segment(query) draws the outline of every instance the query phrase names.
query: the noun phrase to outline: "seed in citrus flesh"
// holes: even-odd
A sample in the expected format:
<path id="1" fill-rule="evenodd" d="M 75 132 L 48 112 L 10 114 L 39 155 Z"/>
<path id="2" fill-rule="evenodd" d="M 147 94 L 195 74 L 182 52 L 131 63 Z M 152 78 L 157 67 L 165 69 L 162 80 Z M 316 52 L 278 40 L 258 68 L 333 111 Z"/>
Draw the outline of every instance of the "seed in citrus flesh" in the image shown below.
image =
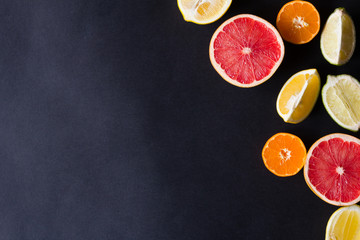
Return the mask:
<path id="1" fill-rule="evenodd" d="M 304 168 L 304 175 L 306 183 L 313 192 L 323 200 L 330 204 L 340 206 L 347 206 L 355 204 L 360 201 L 360 139 L 354 137 L 350 135 L 338 133 L 334 133 L 321 138 L 312 145 L 308 152 Z"/>
<path id="2" fill-rule="evenodd" d="M 300 171 L 304 165 L 306 157 L 306 150 L 305 146 L 300 138 L 292 134 L 288 133 L 277 133 L 269 139 L 264 146 L 262 151 L 262 155 L 263 161 L 267 169 L 274 174 L 281 177 L 292 176 Z"/>
<path id="3" fill-rule="evenodd" d="M 216 30 L 211 39 L 209 50 L 210 60 L 213 66 L 223 79 L 236 86 L 248 88 L 256 86 L 266 81 L 275 73 L 282 61 L 284 56 L 284 45 L 281 37 L 273 25 L 261 18 L 250 14 L 240 14 L 226 21 Z"/>
<path id="4" fill-rule="evenodd" d="M 320 39 L 320 43 L 321 51 L 325 59 L 330 63 L 334 65 L 342 65 L 349 61 L 353 54 L 355 47 L 356 38 L 355 27 L 350 15 L 346 12 L 344 8 L 337 8 L 328 18 L 321 35 Z"/>
<path id="5" fill-rule="evenodd" d="M 217 20 L 225 14 L 231 4 L 232 0 L 205 0 L 207 1 L 199 0 L 177 0 L 178 5 L 179 9 L 183 16 L 184 20 L 198 24 L 208 24 L 213 22 Z"/>
<path id="6" fill-rule="evenodd" d="M 282 37 L 287 41 L 291 43 L 298 44 L 304 44 L 312 40 L 318 33 L 320 29 L 320 17 L 318 12 L 316 8 L 310 3 L 306 1 L 290 1 L 283 6 L 279 12 L 277 16 L 276 25 Z"/>
<path id="7" fill-rule="evenodd" d="M 334 121 L 342 127 L 349 130 L 354 131 L 358 131 L 360 127 L 360 83 L 356 79 L 349 75 L 344 74 L 336 76 L 328 75 L 326 84 L 323 86 L 322 93 L 322 97 L 323 103 L 327 111 Z"/>
<path id="8" fill-rule="evenodd" d="M 320 77 L 316 69 L 307 69 L 299 72 L 295 74 L 285 83 L 280 92 L 277 99 L 276 106 L 278 114 L 283 118 L 285 122 L 292 123 L 298 123 L 302 121 L 309 115 L 313 108 L 315 104 L 319 94 L 320 90 Z"/>

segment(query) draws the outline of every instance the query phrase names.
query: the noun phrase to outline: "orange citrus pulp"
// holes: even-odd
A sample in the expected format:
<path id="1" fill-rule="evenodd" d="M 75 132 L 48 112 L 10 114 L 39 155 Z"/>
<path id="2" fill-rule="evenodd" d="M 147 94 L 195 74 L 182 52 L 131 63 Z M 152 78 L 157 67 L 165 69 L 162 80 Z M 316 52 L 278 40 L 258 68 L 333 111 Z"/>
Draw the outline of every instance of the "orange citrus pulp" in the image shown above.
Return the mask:
<path id="1" fill-rule="evenodd" d="M 281 177 L 290 176 L 294 175 L 299 172 L 304 165 L 306 158 L 306 149 L 304 144 L 300 138 L 292 134 L 288 133 L 277 133 L 268 140 L 263 148 L 262 153 L 262 157 L 265 165 L 269 171 L 276 175 Z"/>
<path id="2" fill-rule="evenodd" d="M 312 40 L 318 33 L 320 29 L 320 17 L 318 12 L 314 6 L 310 3 L 306 1 L 300 1 L 296 0 L 287 3 L 282 7 L 277 16 L 276 25 L 283 39 L 289 42 L 296 44 L 303 44 L 308 42 Z"/>

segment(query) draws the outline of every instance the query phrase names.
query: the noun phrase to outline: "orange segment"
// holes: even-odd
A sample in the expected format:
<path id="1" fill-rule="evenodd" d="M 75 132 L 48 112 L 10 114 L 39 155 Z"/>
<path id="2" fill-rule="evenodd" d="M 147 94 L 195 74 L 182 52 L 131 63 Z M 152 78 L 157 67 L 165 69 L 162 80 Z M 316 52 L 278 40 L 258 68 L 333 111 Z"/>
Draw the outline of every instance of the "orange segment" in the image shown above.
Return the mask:
<path id="1" fill-rule="evenodd" d="M 300 138 L 292 134 L 286 133 L 277 133 L 268 140 L 264 146 L 262 152 L 262 157 L 266 168 L 274 174 L 283 177 L 288 176 L 292 176 L 299 172 L 304 165 L 306 157 L 306 150 L 305 146 Z"/>
<path id="2" fill-rule="evenodd" d="M 314 6 L 310 3 L 306 1 L 299 1 L 297 0 L 286 3 L 281 9 L 278 14 L 276 22 L 277 27 L 282 37 L 287 41 L 296 44 L 302 44 L 306 43 L 310 41 L 316 36 L 320 29 L 320 17 L 318 12 Z"/>

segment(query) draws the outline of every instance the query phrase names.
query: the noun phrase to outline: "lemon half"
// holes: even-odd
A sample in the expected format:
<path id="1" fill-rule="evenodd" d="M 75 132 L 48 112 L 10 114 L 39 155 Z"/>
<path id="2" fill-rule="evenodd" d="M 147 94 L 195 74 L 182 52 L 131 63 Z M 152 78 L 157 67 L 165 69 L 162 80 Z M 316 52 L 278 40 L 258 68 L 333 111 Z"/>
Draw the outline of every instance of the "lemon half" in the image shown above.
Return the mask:
<path id="1" fill-rule="evenodd" d="M 333 213 L 328 222 L 326 229 L 326 235 L 325 240 L 338 240 L 342 239 L 351 240 L 360 240 L 360 206 L 356 205 L 352 205 L 352 206 L 340 208 Z"/>
<path id="2" fill-rule="evenodd" d="M 223 16 L 228 9 L 232 1 L 233 0 L 177 0 L 178 5 L 179 9 L 183 16 L 184 20 L 198 24 L 208 24 L 213 22 L 217 20 L 222 16 Z"/>
<path id="3" fill-rule="evenodd" d="M 285 83 L 280 92 L 277 99 L 276 106 L 278 114 L 282 117 L 285 122 L 290 123 L 298 123 L 302 121 L 309 115 L 313 108 L 315 104 L 319 94 L 320 90 L 320 77 L 316 69 L 307 69 L 299 72 L 295 74 Z"/>

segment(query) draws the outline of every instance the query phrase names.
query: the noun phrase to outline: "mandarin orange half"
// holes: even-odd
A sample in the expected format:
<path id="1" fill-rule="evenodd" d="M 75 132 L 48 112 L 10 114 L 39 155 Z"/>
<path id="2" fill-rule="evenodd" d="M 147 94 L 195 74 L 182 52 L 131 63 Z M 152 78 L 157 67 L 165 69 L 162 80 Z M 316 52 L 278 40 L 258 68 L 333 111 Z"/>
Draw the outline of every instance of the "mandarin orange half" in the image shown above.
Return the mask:
<path id="1" fill-rule="evenodd" d="M 284 40 L 296 44 L 302 44 L 307 43 L 313 39 L 318 33 L 320 29 L 320 16 L 316 8 L 310 3 L 306 1 L 300 1 L 296 0 L 287 3 L 282 7 L 277 16 L 276 24 L 277 28 Z"/>
<path id="2" fill-rule="evenodd" d="M 306 156 L 306 149 L 304 144 L 300 138 L 292 134 L 288 133 L 277 133 L 268 140 L 264 146 L 262 151 L 262 155 L 263 161 L 267 169 L 274 174 L 281 177 L 292 176 L 299 172 L 305 164 Z"/>

